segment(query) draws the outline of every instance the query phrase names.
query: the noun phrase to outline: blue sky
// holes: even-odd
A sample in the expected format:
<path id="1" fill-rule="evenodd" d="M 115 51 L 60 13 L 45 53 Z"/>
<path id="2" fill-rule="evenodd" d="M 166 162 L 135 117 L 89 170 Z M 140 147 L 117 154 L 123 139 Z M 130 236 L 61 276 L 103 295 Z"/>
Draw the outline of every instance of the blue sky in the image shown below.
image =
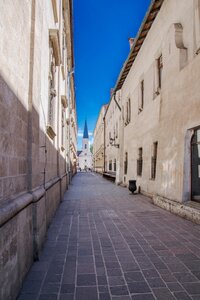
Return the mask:
<path id="1" fill-rule="evenodd" d="M 73 0 L 74 26 L 74 43 L 75 65 L 75 85 L 77 109 L 78 125 L 79 130 L 78 135 L 78 149 L 81 149 L 81 140 L 85 118 L 87 118 L 89 132 L 91 143 L 92 141 L 92 135 L 101 106 L 109 102 L 110 94 L 110 90 L 115 84 L 123 64 L 127 57 L 130 50 L 128 40 L 129 37 L 135 37 L 150 3 L 150 0 L 142 0 L 138 1 L 134 0 Z"/>

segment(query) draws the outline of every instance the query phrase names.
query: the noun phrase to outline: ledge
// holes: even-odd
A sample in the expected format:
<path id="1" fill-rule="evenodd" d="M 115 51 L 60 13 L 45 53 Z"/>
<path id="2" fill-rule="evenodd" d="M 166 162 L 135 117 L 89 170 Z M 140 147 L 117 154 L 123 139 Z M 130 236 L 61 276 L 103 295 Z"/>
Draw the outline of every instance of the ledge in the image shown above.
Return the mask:
<path id="1" fill-rule="evenodd" d="M 67 106 L 67 97 L 65 95 L 61 95 L 61 101 L 64 108 L 67 108 L 68 104 Z"/>
<path id="2" fill-rule="evenodd" d="M 61 68 L 63 80 L 65 80 L 65 69 L 63 64 L 62 64 Z"/>
<path id="3" fill-rule="evenodd" d="M 45 194 L 45 189 L 42 187 L 35 189 L 32 193 L 33 198 L 33 202 L 38 202 Z"/>
<path id="4" fill-rule="evenodd" d="M 49 32 L 50 39 L 52 43 L 53 47 L 53 50 L 55 58 L 55 62 L 56 66 L 59 66 L 61 62 L 61 56 L 59 37 L 59 33 L 58 29 L 50 29 Z"/>
<path id="5" fill-rule="evenodd" d="M 53 129 L 51 125 L 48 125 L 46 129 L 48 136 L 53 140 L 56 135 L 56 134 Z"/>
<path id="6" fill-rule="evenodd" d="M 0 227 L 2 226 L 11 219 L 18 214 L 18 213 L 31 204 L 34 203 L 38 202 L 45 194 L 47 190 L 48 190 L 52 187 L 58 182 L 62 180 L 63 178 L 67 176 L 67 173 L 64 173 L 61 177 L 57 177 L 51 180 L 47 183 L 46 182 L 45 190 L 44 187 L 39 187 L 35 189 L 35 190 L 31 192 L 27 192 L 23 194 L 21 194 L 12 199 L 6 200 L 1 204 L 0 209 Z"/>
<path id="7" fill-rule="evenodd" d="M 52 4 L 53 12 L 55 23 L 59 22 L 58 21 L 58 17 L 57 4 L 57 0 L 52 0 Z"/>
<path id="8" fill-rule="evenodd" d="M 13 218 L 14 216 L 18 214 L 18 212 L 19 212 L 32 203 L 33 198 L 32 194 L 28 193 L 27 193 L 20 195 L 13 199 L 11 199 L 3 205 L 2 206 L 0 209 L 0 226 L 1 226 L 6 223 L 9 219 Z"/>
<path id="9" fill-rule="evenodd" d="M 193 201 L 189 201 L 185 203 L 179 203 L 170 199 L 157 195 L 153 197 L 153 203 L 158 206 L 167 210 L 174 214 L 178 215 L 182 217 L 195 223 L 200 224 L 200 203 L 197 203 Z"/>
<path id="10" fill-rule="evenodd" d="M 61 180 L 59 179 L 61 178 L 57 177 L 51 180 L 47 183 L 45 185 L 45 190 L 47 191 L 48 190 L 53 186 L 59 181 Z"/>

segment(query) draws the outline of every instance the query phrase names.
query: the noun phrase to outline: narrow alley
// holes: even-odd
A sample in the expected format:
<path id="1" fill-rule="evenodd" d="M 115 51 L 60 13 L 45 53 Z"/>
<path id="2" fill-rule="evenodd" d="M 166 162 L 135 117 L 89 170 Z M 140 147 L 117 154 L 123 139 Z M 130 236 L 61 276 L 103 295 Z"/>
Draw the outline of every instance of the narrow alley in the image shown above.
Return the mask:
<path id="1" fill-rule="evenodd" d="M 179 300 L 200 299 L 200 226 L 176 216 L 151 204 L 149 199 L 141 195 L 130 195 L 128 189 L 117 186 L 112 183 L 93 173 L 79 173 L 74 178 L 49 228 L 45 245 L 38 261 L 34 263 L 25 281 L 18 300 L 87 300 L 130 299 L 143 300 L 164 299 L 168 300 L 175 299 Z"/>

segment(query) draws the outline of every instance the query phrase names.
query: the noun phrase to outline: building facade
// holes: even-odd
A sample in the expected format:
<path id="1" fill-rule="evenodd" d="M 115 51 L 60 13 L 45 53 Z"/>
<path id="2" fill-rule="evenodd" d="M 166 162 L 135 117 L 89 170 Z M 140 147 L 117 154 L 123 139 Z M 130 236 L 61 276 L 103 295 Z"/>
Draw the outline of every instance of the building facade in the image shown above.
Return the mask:
<path id="1" fill-rule="evenodd" d="M 167 0 L 154 0 L 151 4 L 139 31 L 133 42 L 129 55 L 120 73 L 105 116 L 106 132 L 106 152 L 105 157 L 107 168 L 111 169 L 113 158 L 118 162 L 119 170 L 116 175 L 116 182 L 127 186 L 129 179 L 136 179 L 139 190 L 144 194 L 151 196 L 156 204 L 175 212 L 184 215 L 186 207 L 181 204 L 192 205 L 193 200 L 198 201 L 200 197 L 200 149 L 200 86 L 198 82 L 200 75 L 200 1 L 196 0 L 191 1 Z M 119 150 L 109 145 L 109 140 L 112 145 L 116 121 L 120 123 L 119 143 Z M 113 110 L 118 93 L 120 93 L 118 103 L 120 107 L 118 118 L 114 112 L 115 122 L 111 121 Z"/>
<path id="2" fill-rule="evenodd" d="M 0 17 L 2 26 L 0 26 L 1 39 L 0 48 L 0 149 L 0 255 L 1 259 L 0 272 L 0 299 L 16 299 L 24 278 L 34 259 L 37 259 L 44 240 L 47 228 L 60 202 L 72 176 L 75 171 L 76 159 L 76 137 L 77 133 L 76 112 L 74 89 L 74 69 L 72 23 L 72 0 L 32 1 L 13 1 L 9 0 L 0 4 Z"/>
<path id="3" fill-rule="evenodd" d="M 90 150 L 89 136 L 88 131 L 87 122 L 85 121 L 83 136 L 82 143 L 82 150 L 78 152 L 78 167 L 80 171 L 83 170 L 87 171 L 93 169 L 93 155 Z"/>
<path id="4" fill-rule="evenodd" d="M 104 150 L 105 152 L 104 145 L 104 137 L 105 131 L 104 122 L 104 118 L 107 107 L 107 105 L 103 105 L 101 108 L 96 125 L 94 131 L 93 135 L 94 139 L 93 144 L 93 157 L 94 167 L 94 171 L 98 173 L 103 173 L 104 171 Z"/>

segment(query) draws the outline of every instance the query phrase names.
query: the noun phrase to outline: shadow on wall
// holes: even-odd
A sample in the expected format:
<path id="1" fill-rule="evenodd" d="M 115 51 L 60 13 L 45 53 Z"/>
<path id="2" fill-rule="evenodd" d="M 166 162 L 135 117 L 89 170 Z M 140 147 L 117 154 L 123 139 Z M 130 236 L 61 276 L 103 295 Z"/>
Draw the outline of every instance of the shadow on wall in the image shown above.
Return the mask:
<path id="1" fill-rule="evenodd" d="M 2 77 L 0 75 L 0 255 L 2 259 L 0 266 L 0 284 L 1 290 L 0 299 L 15 299 L 21 287 L 23 280 L 31 265 L 34 259 L 38 259 L 38 254 L 44 241 L 47 228 L 59 204 L 62 199 L 69 182 L 69 177 L 66 171 L 66 162 L 65 158 L 40 128 L 40 116 L 38 112 L 40 108 L 28 110 L 22 102 L 15 94 Z"/>

